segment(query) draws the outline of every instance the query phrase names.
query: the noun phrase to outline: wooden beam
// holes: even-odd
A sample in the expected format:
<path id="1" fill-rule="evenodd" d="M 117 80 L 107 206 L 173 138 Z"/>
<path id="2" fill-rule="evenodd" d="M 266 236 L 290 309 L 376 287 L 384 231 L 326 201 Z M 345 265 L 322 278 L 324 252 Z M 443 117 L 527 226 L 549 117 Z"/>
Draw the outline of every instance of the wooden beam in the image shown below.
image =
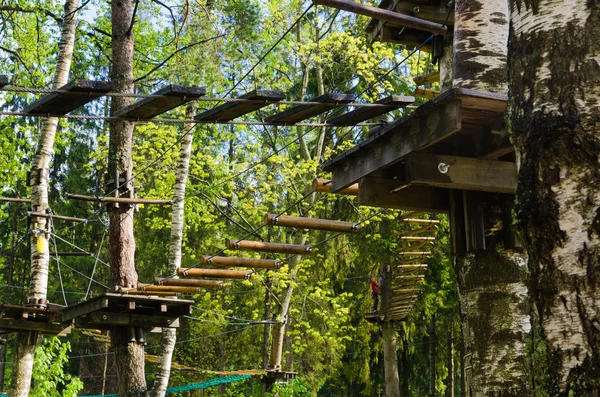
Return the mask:
<path id="1" fill-rule="evenodd" d="M 281 112 L 266 118 L 265 121 L 271 123 L 277 123 L 292 124 L 311 118 L 335 108 L 342 106 L 355 100 L 355 96 L 350 94 L 329 93 L 310 100 L 310 102 L 319 102 L 324 104 L 322 105 L 297 105 L 289 108 Z"/>
<path id="2" fill-rule="evenodd" d="M 284 94 L 278 91 L 262 90 L 253 90 L 239 97 L 239 99 L 246 99 L 252 101 L 242 102 L 228 102 L 205 111 L 195 116 L 195 120 L 200 121 L 230 121 L 241 116 L 282 100 L 286 97 Z"/>
<path id="3" fill-rule="evenodd" d="M 407 49 L 419 47 L 421 52 L 431 52 L 431 44 L 429 40 L 430 34 L 422 31 L 412 29 L 408 29 L 400 27 L 383 26 L 377 36 L 372 32 L 370 36 L 372 42 L 378 40 L 384 43 L 391 43 L 405 45 Z"/>
<path id="4" fill-rule="evenodd" d="M 28 212 L 28 215 L 32 217 L 39 217 L 50 218 L 54 220 L 61 220 L 66 221 L 75 222 L 79 223 L 88 221 L 88 219 L 80 218 L 51 214 L 36 212 Z"/>
<path id="5" fill-rule="evenodd" d="M 125 288 L 119 291 L 125 295 L 132 295 L 153 296 L 176 296 L 179 294 L 175 292 L 155 291 L 141 291 L 134 288 Z"/>
<path id="6" fill-rule="evenodd" d="M 413 210 L 424 210 L 428 212 L 439 213 L 449 212 L 448 193 L 443 190 L 432 187 L 422 186 L 410 186 L 396 193 L 391 191 L 402 183 L 397 180 L 372 177 L 364 177 L 360 179 L 358 201 L 359 205 L 365 206 L 400 209 Z"/>
<path id="7" fill-rule="evenodd" d="M 413 152 L 421 150 L 438 142 L 452 135 L 461 129 L 461 102 L 455 98 L 442 103 L 434 102 L 429 106 L 421 107 L 412 114 L 383 128 L 377 133 L 356 147 L 338 156 L 322 168 L 333 173 L 331 190 L 335 192 L 345 188 L 357 182 L 362 178 L 398 163 L 405 157 Z"/>
<path id="8" fill-rule="evenodd" d="M 387 22 L 387 23 L 405 27 L 413 28 L 429 32 L 435 34 L 443 35 L 447 33 L 447 28 L 440 24 L 392 11 L 376 7 L 365 5 L 349 0 L 312 0 L 315 4 L 328 6 L 334 8 L 370 17 Z"/>
<path id="9" fill-rule="evenodd" d="M 206 87 L 187 87 L 171 84 L 153 93 L 154 96 L 162 96 L 159 98 L 146 98 L 139 100 L 133 104 L 118 110 L 112 115 L 115 117 L 128 118 L 135 119 L 142 118 L 146 119 L 153 118 L 172 109 L 204 96 L 206 93 Z"/>
<path id="10" fill-rule="evenodd" d="M 434 72 L 430 73 L 420 76 L 414 77 L 413 81 L 414 81 L 415 85 L 419 86 L 439 82 L 440 78 L 440 74 L 439 70 Z"/>
<path id="11" fill-rule="evenodd" d="M 188 294 L 194 294 L 198 293 L 202 291 L 201 287 L 168 286 L 150 285 L 142 284 L 138 284 L 138 290 L 142 291 L 155 292 L 174 292 Z"/>
<path id="12" fill-rule="evenodd" d="M 388 105 L 391 107 L 359 107 L 351 111 L 327 120 L 327 124 L 339 126 L 351 126 L 374 118 L 399 108 L 407 106 L 415 102 L 415 98 L 411 96 L 402 96 L 392 95 L 374 103 Z"/>
<path id="13" fill-rule="evenodd" d="M 251 277 L 252 273 L 248 271 L 242 270 L 234 270 L 212 269 L 188 268 L 179 268 L 177 271 L 178 276 L 183 277 L 210 277 L 215 278 L 238 279 L 247 279 Z"/>
<path id="14" fill-rule="evenodd" d="M 399 238 L 403 241 L 435 241 L 436 238 L 435 237 L 423 236 L 403 236 Z"/>
<path id="15" fill-rule="evenodd" d="M 185 279 L 164 278 L 160 278 L 156 277 L 153 281 L 155 285 L 174 286 L 194 287 L 199 288 L 223 288 L 224 284 L 222 281 L 207 280 Z"/>
<path id="16" fill-rule="evenodd" d="M 210 256 L 201 256 L 201 264 L 206 265 L 224 266 L 231 267 L 244 267 L 253 268 L 276 269 L 280 268 L 281 262 L 277 260 L 261 259 L 238 258 L 232 257 Z"/>
<path id="17" fill-rule="evenodd" d="M 105 197 L 87 196 L 76 194 L 67 194 L 67 198 L 71 199 L 87 201 L 96 202 L 116 203 L 137 204 L 149 204 L 168 205 L 172 204 L 172 200 L 148 199 L 135 198 L 115 197 Z"/>
<path id="18" fill-rule="evenodd" d="M 24 203 L 31 203 L 31 199 L 21 198 L 16 198 L 0 197 L 0 202 L 5 202 Z"/>
<path id="19" fill-rule="evenodd" d="M 312 183 L 312 190 L 316 192 L 331 193 L 331 180 L 319 178 L 315 178 Z M 336 192 L 336 194 L 348 195 L 353 196 L 358 196 L 359 192 L 359 187 L 358 182 L 346 188 Z"/>
<path id="20" fill-rule="evenodd" d="M 94 255 L 88 252 L 51 252 L 50 255 L 53 256 L 66 257 L 85 256 L 90 256 Z"/>
<path id="21" fill-rule="evenodd" d="M 441 222 L 439 220 L 431 219 L 415 219 L 407 218 L 402 220 L 403 223 L 416 224 L 423 225 L 437 225 Z"/>
<path id="22" fill-rule="evenodd" d="M 307 255 L 312 256 L 314 253 L 314 248 L 311 246 L 292 244 L 273 243 L 256 241 L 242 240 L 227 240 L 226 245 L 227 249 L 234 250 L 261 252 L 276 253 L 300 255 Z"/>
<path id="23" fill-rule="evenodd" d="M 405 168 L 405 180 L 410 184 L 414 184 L 454 189 L 482 191 L 489 192 L 514 194 L 516 188 L 517 172 L 515 163 L 502 161 L 430 154 L 426 153 L 416 153 L 407 158 Z"/>
<path id="24" fill-rule="evenodd" d="M 440 92 L 434 90 L 422 88 L 416 88 L 412 93 L 411 95 L 415 97 L 420 98 L 428 99 L 430 100 L 435 98 L 440 95 Z"/>
<path id="25" fill-rule="evenodd" d="M 357 223 L 341 221 L 329 220 L 303 217 L 269 214 L 264 215 L 264 225 L 291 227 L 299 229 L 304 229 L 330 231 L 339 232 L 356 233 L 360 233 L 360 225 Z"/>
<path id="26" fill-rule="evenodd" d="M 54 93 L 45 95 L 39 99 L 24 108 L 22 112 L 33 114 L 64 115 L 92 101 L 106 93 L 111 91 L 113 86 L 111 82 L 103 81 L 79 80 L 74 80 L 59 88 L 60 91 L 68 91 L 68 93 Z"/>

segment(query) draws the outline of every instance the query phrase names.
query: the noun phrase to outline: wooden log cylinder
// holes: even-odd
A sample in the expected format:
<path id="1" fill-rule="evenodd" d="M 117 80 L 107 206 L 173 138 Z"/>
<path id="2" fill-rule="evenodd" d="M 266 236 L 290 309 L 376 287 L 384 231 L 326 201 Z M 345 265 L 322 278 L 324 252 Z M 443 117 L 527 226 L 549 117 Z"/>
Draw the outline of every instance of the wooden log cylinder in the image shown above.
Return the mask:
<path id="1" fill-rule="evenodd" d="M 155 292 L 173 292 L 187 294 L 193 294 L 201 292 L 203 288 L 197 287 L 175 286 L 162 286 L 156 285 L 138 284 L 138 291 Z"/>
<path id="2" fill-rule="evenodd" d="M 155 291 L 149 291 L 139 290 L 136 288 L 120 288 L 119 291 L 122 294 L 130 295 L 153 296 L 177 296 L 178 294 L 177 292 Z"/>
<path id="3" fill-rule="evenodd" d="M 246 279 L 250 278 L 252 273 L 248 271 L 242 270 L 231 270 L 213 269 L 191 268 L 179 268 L 177 272 L 178 276 L 183 277 L 210 277 L 215 278 L 238 279 Z"/>
<path id="4" fill-rule="evenodd" d="M 408 218 L 404 218 L 403 217 L 402 222 L 411 224 L 430 225 L 435 225 L 439 224 L 439 220 L 427 219 L 416 219 Z"/>
<path id="5" fill-rule="evenodd" d="M 331 193 L 331 180 L 319 178 L 315 178 L 312 183 L 312 190 L 316 192 Z M 359 191 L 359 187 L 358 183 L 351 185 L 346 188 L 339 191 L 335 192 L 335 194 L 339 194 L 353 196 L 358 196 Z"/>
<path id="6" fill-rule="evenodd" d="M 277 260 L 261 259 L 239 258 L 231 257 L 209 256 L 201 256 L 201 264 L 206 265 L 224 266 L 231 267 L 263 268 L 266 269 L 279 269 L 281 262 Z"/>
<path id="7" fill-rule="evenodd" d="M 233 250 L 252 251 L 257 252 L 280 253 L 284 254 L 307 255 L 312 256 L 314 253 L 314 248 L 311 246 L 291 244 L 273 243 L 256 241 L 242 240 L 227 240 L 226 243 L 227 249 Z"/>
<path id="8" fill-rule="evenodd" d="M 352 233 L 360 233 L 360 225 L 357 223 L 320 219 L 284 215 L 266 214 L 264 217 L 264 223 L 267 225 L 289 227 L 300 229 L 304 229 L 328 231 Z"/>
<path id="9" fill-rule="evenodd" d="M 88 196 L 76 194 L 67 194 L 67 198 L 71 199 L 87 201 L 96 202 L 118 203 L 133 204 L 149 204 L 168 205 L 172 204 L 172 200 L 150 199 L 133 198 L 117 197 L 104 197 Z"/>
<path id="10" fill-rule="evenodd" d="M 166 278 L 154 278 L 154 285 L 175 286 L 193 287 L 200 288 L 223 288 L 223 281 L 205 280 L 182 279 Z"/>

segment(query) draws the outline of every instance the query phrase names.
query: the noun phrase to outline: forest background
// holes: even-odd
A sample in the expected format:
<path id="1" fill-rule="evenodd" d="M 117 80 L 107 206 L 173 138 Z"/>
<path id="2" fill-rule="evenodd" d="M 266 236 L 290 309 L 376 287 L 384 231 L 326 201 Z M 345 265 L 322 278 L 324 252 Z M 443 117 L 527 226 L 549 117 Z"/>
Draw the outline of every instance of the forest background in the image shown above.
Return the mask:
<path id="1" fill-rule="evenodd" d="M 202 255 L 214 254 L 224 247 L 225 238 L 238 238 L 261 226 L 263 213 L 277 213 L 306 197 L 287 214 L 356 221 L 367 219 L 359 236 L 339 236 L 319 245 L 316 255 L 276 272 L 258 272 L 251 280 L 234 282 L 223 291 L 198 293 L 192 315 L 182 319 L 173 361 L 197 369 L 230 371 L 265 367 L 268 361 L 269 325 L 251 323 L 281 318 L 280 301 L 288 284 L 295 285 L 285 342 L 285 368 L 299 372 L 298 379 L 287 388 L 297 395 L 342 396 L 377 396 L 384 387 L 382 347 L 379 328 L 363 320 L 371 305 L 368 282 L 382 264 L 391 263 L 399 243 L 397 235 L 403 228 L 397 212 L 358 207 L 354 198 L 330 195 L 307 195 L 313 177 L 328 177 L 319 170 L 319 164 L 367 137 L 368 128 L 276 127 L 245 125 L 199 125 L 195 129 L 187 193 L 182 267 L 194 266 Z M 408 57 L 410 50 L 396 45 L 377 43 L 370 45 L 364 31 L 368 19 L 314 6 L 249 75 L 243 77 L 309 6 L 299 1 L 221 1 L 137 2 L 134 73 L 138 93 L 151 93 L 168 84 L 206 86 L 210 95 L 234 97 L 256 88 L 283 91 L 287 100 L 309 100 L 325 92 L 355 93 L 360 101 L 370 102 L 392 95 L 408 95 L 414 88 L 412 77 L 434 70 L 429 53 L 418 51 Z M 107 218 L 102 206 L 66 199 L 67 192 L 102 196 L 107 164 L 108 125 L 104 120 L 60 120 L 51 171 L 50 202 L 54 213 L 90 219 L 85 224 L 56 223 L 50 252 L 86 250 L 98 257 L 51 257 L 49 301 L 67 306 L 104 291 L 109 284 Z M 447 220 L 440 217 L 442 223 L 421 294 L 406 322 L 397 323 L 399 369 L 403 395 L 450 395 L 449 383 L 460 393 L 460 370 L 454 370 L 453 362 L 460 363 L 459 325 L 455 282 L 449 260 Z M 0 74 L 7 74 L 14 86 L 48 88 L 54 71 L 63 4 L 57 1 L 25 1 L 0 4 Z M 115 392 L 116 371 L 107 343 L 76 330 L 64 338 L 50 338 L 37 348 L 34 395 L 83 395 Z M 172 199 L 182 124 L 138 123 L 134 136 L 135 187 L 139 197 Z M 30 262 L 27 204 L 0 204 L 0 302 L 20 304 L 26 302 Z M 80 5 L 70 79 L 109 80 L 111 58 L 110 5 L 91 0 Z M 3 116 L 0 120 L 0 196 L 29 197 L 27 178 L 40 130 L 38 118 Z M 166 273 L 170 230 L 170 207 L 140 206 L 135 218 L 136 264 L 141 282 Z M 260 395 L 260 382 L 246 381 L 206 390 L 204 395 Z M 8 389 L 15 337 L 9 334 L 0 352 L 0 388 Z M 36 97 L 32 94 L 2 92 L 2 110 L 19 111 Z M 261 228 L 253 238 L 276 242 L 295 242 L 300 232 Z M 180 385 L 212 378 L 199 372 L 172 370 L 170 385 Z M 80 115 L 108 115 L 109 99 L 104 97 L 75 112 Z M 167 115 L 182 118 L 211 107 L 214 103 L 200 102 Z M 257 122 L 283 107 L 274 106 L 245 118 Z M 156 354 L 161 335 L 149 335 L 146 354 Z M 307 232 L 307 244 L 316 244 L 328 238 L 327 233 Z M 391 121 L 410 109 L 390 112 L 381 122 Z M 148 361 L 146 371 L 150 389 L 155 365 Z"/>

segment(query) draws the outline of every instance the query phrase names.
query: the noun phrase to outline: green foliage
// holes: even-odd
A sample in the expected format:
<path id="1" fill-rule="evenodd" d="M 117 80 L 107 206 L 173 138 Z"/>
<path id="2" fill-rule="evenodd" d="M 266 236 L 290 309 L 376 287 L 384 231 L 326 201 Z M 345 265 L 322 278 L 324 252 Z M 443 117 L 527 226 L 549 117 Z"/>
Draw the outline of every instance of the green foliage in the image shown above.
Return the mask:
<path id="1" fill-rule="evenodd" d="M 68 355 L 72 349 L 69 342 L 61 342 L 58 336 L 44 339 L 44 342 L 36 347 L 33 371 L 33 386 L 29 394 L 34 397 L 76 397 L 78 392 L 83 388 L 83 382 L 77 377 L 73 376 L 65 371 L 65 367 L 68 362 Z"/>

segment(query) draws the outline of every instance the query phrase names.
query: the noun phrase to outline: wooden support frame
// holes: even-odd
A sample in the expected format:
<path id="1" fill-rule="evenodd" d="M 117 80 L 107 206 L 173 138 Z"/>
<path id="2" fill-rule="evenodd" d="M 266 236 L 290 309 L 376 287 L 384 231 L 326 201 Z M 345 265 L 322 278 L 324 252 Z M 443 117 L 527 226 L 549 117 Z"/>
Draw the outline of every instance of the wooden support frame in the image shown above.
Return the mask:
<path id="1" fill-rule="evenodd" d="M 415 77 L 413 80 L 416 86 L 419 86 L 427 84 L 431 84 L 439 82 L 440 78 L 440 73 L 439 71 L 435 71 L 427 74 Z"/>
<path id="2" fill-rule="evenodd" d="M 239 99 L 245 99 L 250 101 L 244 102 L 228 102 L 205 111 L 195 116 L 194 119 L 198 121 L 229 121 L 267 106 L 285 99 L 285 94 L 277 91 L 265 90 L 253 90 L 239 97 Z"/>
<path id="3" fill-rule="evenodd" d="M 416 99 L 412 96 L 401 96 L 393 95 L 375 102 L 377 104 L 387 105 L 390 107 L 359 107 L 351 111 L 327 120 L 327 124 L 338 126 L 351 126 L 374 118 L 399 108 L 405 107 L 414 103 Z"/>
<path id="4" fill-rule="evenodd" d="M 340 221 L 310 218 L 284 215 L 266 214 L 264 217 L 264 225 L 276 226 L 291 227 L 299 229 L 304 229 L 351 233 L 360 233 L 360 224 L 351 222 Z"/>
<path id="5" fill-rule="evenodd" d="M 181 286 L 185 287 L 206 288 L 223 288 L 224 286 L 223 281 L 206 280 L 186 279 L 166 278 L 162 278 L 156 277 L 153 281 L 154 284 L 160 286 Z"/>
<path id="6" fill-rule="evenodd" d="M 176 270 L 179 277 L 210 277 L 214 278 L 237 279 L 249 279 L 253 273 L 251 271 L 241 270 L 234 270 L 212 269 L 190 268 L 180 268 Z"/>
<path id="7" fill-rule="evenodd" d="M 67 194 L 67 198 L 77 200 L 87 201 L 94 202 L 115 203 L 134 204 L 147 204 L 168 205 L 172 204 L 172 200 L 150 199 L 133 198 L 117 197 L 100 197 L 88 196 L 76 194 Z"/>
<path id="8" fill-rule="evenodd" d="M 314 178 L 312 184 L 312 189 L 314 192 L 331 193 L 331 180 L 320 178 Z M 357 183 L 348 187 L 335 193 L 337 194 L 353 196 L 359 196 L 359 184 Z"/>
<path id="9" fill-rule="evenodd" d="M 420 88 L 416 88 L 412 93 L 411 95 L 417 98 L 422 98 L 430 100 L 435 98 L 439 96 L 441 94 L 440 91 L 430 90 L 432 89 Z"/>
<path id="10" fill-rule="evenodd" d="M 201 265 L 209 265 L 233 267 L 261 268 L 264 269 L 277 269 L 281 266 L 281 262 L 277 260 L 263 259 L 239 258 L 232 257 L 212 256 L 201 256 Z"/>
<path id="11" fill-rule="evenodd" d="M 268 117 L 264 120 L 269 123 L 276 123 L 293 124 L 319 115 L 337 107 L 343 106 L 354 101 L 355 100 L 355 96 L 351 94 L 346 94 L 328 93 L 310 100 L 310 102 L 319 102 L 324 104 L 322 105 L 309 104 L 305 105 L 297 105 L 289 108 L 281 112 Z"/>
<path id="12" fill-rule="evenodd" d="M 423 186 L 410 186 L 402 191 L 397 193 L 391 193 L 393 189 L 402 183 L 397 180 L 374 177 L 366 177 L 360 179 L 358 201 L 359 205 L 365 206 L 411 210 L 424 210 L 428 212 L 439 213 L 445 213 L 449 211 L 448 196 L 448 192 L 435 188 Z"/>
<path id="13" fill-rule="evenodd" d="M 405 180 L 407 184 L 417 184 L 444 188 L 515 194 L 517 175 L 516 163 L 511 162 L 431 154 L 425 153 L 416 153 L 406 158 L 405 169 Z"/>
<path id="14" fill-rule="evenodd" d="M 112 116 L 116 117 L 136 119 L 140 118 L 147 119 L 153 118 L 172 109 L 190 102 L 199 98 L 206 94 L 206 87 L 187 87 L 171 84 L 151 94 L 154 96 L 161 96 L 160 98 L 152 97 L 142 99 L 126 107 L 117 110 Z"/>
<path id="15" fill-rule="evenodd" d="M 315 4 L 328 6 L 334 8 L 358 14 L 368 16 L 386 22 L 391 25 L 400 26 L 422 30 L 438 35 L 443 35 L 447 33 L 447 28 L 440 24 L 396 12 L 362 4 L 349 0 L 312 0 Z"/>
<path id="16" fill-rule="evenodd" d="M 60 115 L 64 115 L 98 98 L 111 91 L 113 87 L 112 82 L 104 81 L 80 80 L 74 80 L 59 88 L 60 91 L 69 91 L 65 93 L 53 93 L 45 95 L 31 104 L 26 106 L 23 110 L 24 113 L 35 114 Z"/>
<path id="17" fill-rule="evenodd" d="M 257 252 L 276 253 L 296 255 L 303 255 L 314 256 L 314 247 L 305 245 L 290 244 L 274 243 L 257 241 L 241 240 L 230 240 L 232 239 L 226 241 L 226 245 L 227 249 L 231 250 L 250 251 Z"/>

